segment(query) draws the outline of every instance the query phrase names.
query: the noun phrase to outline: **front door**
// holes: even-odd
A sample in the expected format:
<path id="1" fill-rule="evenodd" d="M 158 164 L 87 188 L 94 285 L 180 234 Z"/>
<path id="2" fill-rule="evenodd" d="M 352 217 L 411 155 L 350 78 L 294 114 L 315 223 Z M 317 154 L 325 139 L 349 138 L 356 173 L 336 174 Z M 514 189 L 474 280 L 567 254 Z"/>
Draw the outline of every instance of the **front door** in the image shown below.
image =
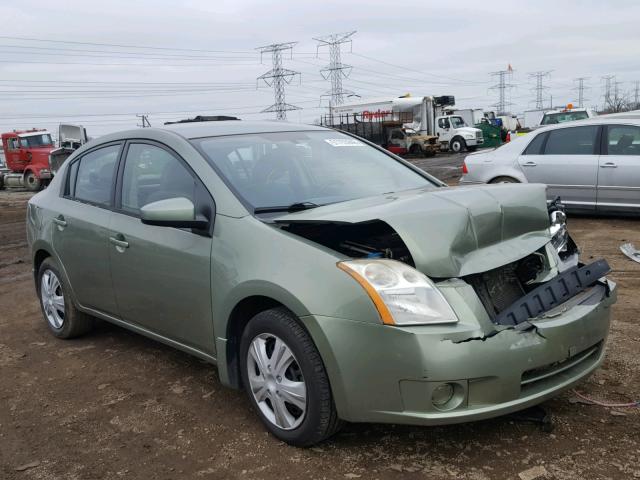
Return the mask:
<path id="1" fill-rule="evenodd" d="M 597 209 L 605 211 L 617 210 L 624 211 L 633 210 L 638 211 L 640 207 L 640 127 L 628 125 L 610 125 L 606 127 L 604 147 L 599 163 L 597 203 Z"/>
<path id="2" fill-rule="evenodd" d="M 566 205 L 583 210 L 595 210 L 596 202 L 596 186 L 597 182 L 599 149 L 598 140 L 599 126 L 574 127 L 560 128 L 539 134 L 518 158 L 519 163 L 526 178 L 529 183 L 543 183 L 548 186 L 547 193 L 549 200 L 559 196 Z"/>
<path id="3" fill-rule="evenodd" d="M 160 335 L 211 354 L 215 354 L 211 302 L 211 267 L 210 262 L 212 239 L 185 229 L 146 225 L 139 219 L 140 207 L 155 201 L 178 197 L 188 198 L 198 207 L 198 202 L 211 201 L 210 196 L 202 194 L 203 187 L 183 161 L 171 151 L 159 144 L 133 142 L 128 145 L 120 178 L 114 214 L 110 225 L 109 246 L 113 285 L 121 319 Z"/>
<path id="4" fill-rule="evenodd" d="M 112 286 L 108 255 L 108 227 L 110 220 L 118 159 L 122 144 L 115 143 L 92 150 L 72 162 L 67 169 L 68 176 L 65 180 L 63 197 L 56 204 L 53 233 L 53 247 L 69 280 L 77 301 L 83 306 L 111 315 L 118 315 Z"/>
<path id="5" fill-rule="evenodd" d="M 446 117 L 438 117 L 437 122 L 437 133 L 440 142 L 446 142 L 450 141 L 453 135 L 452 134 L 450 120 Z"/>

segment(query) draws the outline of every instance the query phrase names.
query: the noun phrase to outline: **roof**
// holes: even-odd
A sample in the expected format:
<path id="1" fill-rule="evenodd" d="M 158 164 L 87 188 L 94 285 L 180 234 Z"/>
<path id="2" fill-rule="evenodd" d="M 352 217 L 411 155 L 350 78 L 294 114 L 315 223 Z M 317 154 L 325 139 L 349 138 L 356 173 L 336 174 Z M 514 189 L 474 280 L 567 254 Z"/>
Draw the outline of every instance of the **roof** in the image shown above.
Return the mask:
<path id="1" fill-rule="evenodd" d="M 579 120 L 557 123 L 559 124 L 547 125 L 543 125 L 534 131 L 539 132 L 562 128 L 587 125 L 618 124 L 636 125 L 640 127 L 640 115 L 636 114 L 635 116 L 631 115 L 627 117 L 608 115 L 603 115 Z"/>
<path id="2" fill-rule="evenodd" d="M 173 131 L 189 139 L 204 137 L 230 135 L 295 131 L 327 130 L 325 127 L 273 120 L 275 121 L 220 121 L 198 122 L 166 125 L 158 129 Z"/>

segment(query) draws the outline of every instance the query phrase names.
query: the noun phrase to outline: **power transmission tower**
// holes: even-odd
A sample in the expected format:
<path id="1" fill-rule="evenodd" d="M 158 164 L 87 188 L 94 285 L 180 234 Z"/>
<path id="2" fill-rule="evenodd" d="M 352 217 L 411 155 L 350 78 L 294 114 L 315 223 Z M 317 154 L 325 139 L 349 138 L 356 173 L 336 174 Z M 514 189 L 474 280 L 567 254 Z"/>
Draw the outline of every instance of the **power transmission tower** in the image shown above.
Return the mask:
<path id="1" fill-rule="evenodd" d="M 331 100 L 329 104 L 330 108 L 344 103 L 344 96 L 354 94 L 354 92 L 348 90 L 344 90 L 342 86 L 342 79 L 348 77 L 351 71 L 352 67 L 341 62 L 341 45 L 345 43 L 352 45 L 352 41 L 351 37 L 357 32 L 355 30 L 350 32 L 340 33 L 314 38 L 318 43 L 317 48 L 317 55 L 321 47 L 329 46 L 330 60 L 329 65 L 320 71 L 324 79 L 331 81 L 331 90 L 321 96 L 329 96 Z"/>
<path id="2" fill-rule="evenodd" d="M 604 83 L 604 106 L 603 110 L 606 110 L 611 107 L 612 99 L 612 84 L 615 83 L 615 75 L 608 75 L 600 78 Z"/>
<path id="3" fill-rule="evenodd" d="M 584 107 L 584 103 L 587 99 L 584 95 L 584 91 L 589 88 L 585 86 L 585 81 L 591 77 L 579 77 L 574 79 L 574 82 L 577 82 L 577 86 L 573 89 L 578 91 L 578 105 L 580 108 Z"/>
<path id="4" fill-rule="evenodd" d="M 635 81 L 634 88 L 634 109 L 640 109 L 640 81 Z"/>
<path id="5" fill-rule="evenodd" d="M 536 94 L 536 109 L 541 111 L 544 107 L 544 93 L 548 88 L 543 83 L 543 78 L 548 77 L 551 71 L 539 71 L 535 72 L 529 73 L 529 78 L 536 78 L 536 84 L 533 89 Z"/>
<path id="6" fill-rule="evenodd" d="M 513 84 L 507 82 L 507 78 L 511 78 L 513 71 L 510 64 L 508 69 L 489 73 L 493 77 L 497 77 L 498 81 L 494 86 L 490 87 L 490 90 L 498 90 L 498 102 L 492 106 L 496 107 L 498 115 L 504 115 L 506 112 L 506 107 L 512 103 L 506 100 L 506 95 L 507 91 L 513 88 Z"/>
<path id="7" fill-rule="evenodd" d="M 292 49 L 298 42 L 288 42 L 286 43 L 273 44 L 257 48 L 260 52 L 261 56 L 261 60 L 264 53 L 271 53 L 272 59 L 272 69 L 257 78 L 257 82 L 262 80 L 265 84 L 274 88 L 275 99 L 275 103 L 261 112 L 276 112 L 276 120 L 286 120 L 286 112 L 292 110 L 297 110 L 301 108 L 285 102 L 285 85 L 291 83 L 296 76 L 300 76 L 300 72 L 287 69 L 282 66 L 282 52 Z"/>
<path id="8" fill-rule="evenodd" d="M 141 119 L 141 123 L 137 124 L 138 127 L 145 128 L 151 127 L 151 125 L 148 119 L 148 115 L 146 114 L 137 114 L 136 117 Z"/>

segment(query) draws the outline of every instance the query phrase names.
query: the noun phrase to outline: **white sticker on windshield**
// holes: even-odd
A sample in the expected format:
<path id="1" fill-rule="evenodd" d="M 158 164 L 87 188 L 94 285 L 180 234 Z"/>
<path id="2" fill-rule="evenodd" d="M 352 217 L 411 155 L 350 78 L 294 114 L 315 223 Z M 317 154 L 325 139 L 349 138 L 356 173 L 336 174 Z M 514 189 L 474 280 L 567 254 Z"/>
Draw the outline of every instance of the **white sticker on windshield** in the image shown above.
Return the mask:
<path id="1" fill-rule="evenodd" d="M 365 146 L 365 144 L 358 140 L 351 138 L 336 138 L 332 139 L 325 139 L 325 141 L 334 147 L 348 147 L 361 146 Z"/>

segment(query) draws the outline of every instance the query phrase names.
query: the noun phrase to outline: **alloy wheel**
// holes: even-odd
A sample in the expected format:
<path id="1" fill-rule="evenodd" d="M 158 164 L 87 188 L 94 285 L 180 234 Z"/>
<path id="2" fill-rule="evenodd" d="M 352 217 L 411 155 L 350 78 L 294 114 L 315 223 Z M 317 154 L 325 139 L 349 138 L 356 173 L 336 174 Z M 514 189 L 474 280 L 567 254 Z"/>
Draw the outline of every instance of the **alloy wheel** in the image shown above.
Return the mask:
<path id="1" fill-rule="evenodd" d="M 40 295 L 43 308 L 47 320 L 52 327 L 57 330 L 61 329 L 64 323 L 65 313 L 65 309 L 64 296 L 61 283 L 55 273 L 51 270 L 46 269 L 41 276 L 41 282 Z"/>
<path id="2" fill-rule="evenodd" d="M 247 361 L 248 377 L 252 394 L 263 415 L 274 425 L 284 430 L 291 430 L 299 426 L 305 418 L 307 407 L 307 390 L 300 366 L 293 353 L 286 343 L 273 334 L 264 333 L 257 336 L 251 342 L 247 355 Z"/>

